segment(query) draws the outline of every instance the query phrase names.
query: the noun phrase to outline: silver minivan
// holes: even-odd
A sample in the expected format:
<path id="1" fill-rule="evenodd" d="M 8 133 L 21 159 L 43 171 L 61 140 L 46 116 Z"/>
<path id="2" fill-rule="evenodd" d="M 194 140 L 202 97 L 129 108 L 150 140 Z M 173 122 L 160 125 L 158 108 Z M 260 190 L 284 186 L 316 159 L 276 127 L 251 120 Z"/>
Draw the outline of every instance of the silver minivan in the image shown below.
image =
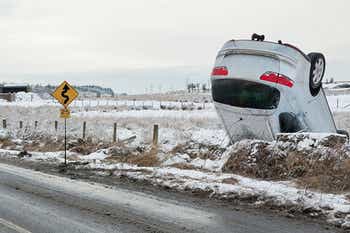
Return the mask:
<path id="1" fill-rule="evenodd" d="M 216 109 L 232 141 L 248 138 L 271 140 L 275 139 L 277 133 L 315 132 L 346 133 L 337 130 L 335 123 L 322 87 L 322 80 L 325 70 L 325 57 L 320 53 L 311 53 L 307 55 L 294 46 L 277 41 L 278 43 L 264 41 L 264 37 L 253 33 L 252 40 L 231 40 L 225 43 L 216 58 L 215 65 L 211 74 L 212 90 L 212 95 Z"/>

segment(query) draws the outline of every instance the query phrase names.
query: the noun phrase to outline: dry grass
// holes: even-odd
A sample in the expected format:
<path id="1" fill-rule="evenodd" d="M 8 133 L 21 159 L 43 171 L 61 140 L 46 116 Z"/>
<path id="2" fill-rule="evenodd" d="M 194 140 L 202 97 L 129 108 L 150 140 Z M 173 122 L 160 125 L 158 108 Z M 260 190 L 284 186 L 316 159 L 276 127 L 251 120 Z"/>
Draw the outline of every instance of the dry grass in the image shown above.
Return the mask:
<path id="1" fill-rule="evenodd" d="M 339 161 L 335 160 L 325 160 L 321 162 L 316 163 L 312 168 L 308 170 L 304 176 L 300 177 L 297 181 L 299 185 L 321 190 L 324 191 L 342 192 L 350 190 L 350 158 L 343 161 Z"/>
<path id="2" fill-rule="evenodd" d="M 151 151 L 143 153 L 143 154 L 131 157 L 128 160 L 128 162 L 139 166 L 148 167 L 159 166 L 160 164 L 159 157 L 158 159 L 157 153 L 157 149 L 155 148 L 154 147 Z"/>
<path id="3" fill-rule="evenodd" d="M 24 150 L 29 151 L 48 152 L 59 151 L 64 150 L 64 141 L 62 140 L 53 139 L 49 138 L 43 138 L 39 140 L 35 140 L 29 143 L 25 143 L 24 148 Z"/>
<path id="4" fill-rule="evenodd" d="M 187 163 L 175 163 L 177 164 L 172 164 L 171 167 L 174 167 L 180 169 L 189 170 L 193 170 L 197 168 L 192 165 Z"/>
<path id="5" fill-rule="evenodd" d="M 297 184 L 301 186 L 329 192 L 342 192 L 350 190 L 350 159 L 346 154 L 345 148 L 333 148 L 326 150 L 296 151 L 298 150 L 284 151 L 273 148 L 266 143 L 260 142 L 256 144 L 252 143 L 251 149 L 242 147 L 235 151 L 224 167 L 225 172 L 237 173 L 246 176 L 271 180 L 295 180 Z M 253 146 L 258 153 L 252 154 Z"/>
<path id="6" fill-rule="evenodd" d="M 16 145 L 12 140 L 8 139 L 3 139 L 5 140 L 0 140 L 0 148 L 5 149 L 7 149 L 11 150 L 16 148 Z"/>
<path id="7" fill-rule="evenodd" d="M 137 150 L 137 148 L 133 150 L 122 145 L 118 145 L 118 150 L 110 152 L 111 156 L 106 159 L 108 161 L 114 163 L 127 163 L 134 164 L 139 166 L 146 167 L 159 166 L 160 164 L 159 157 L 158 159 L 157 153 L 157 149 L 153 148 L 149 151 L 147 151 Z M 120 151 L 120 154 L 116 153 L 116 152 Z"/>
<path id="8" fill-rule="evenodd" d="M 197 143 L 190 141 L 190 142 L 183 144 L 179 144 L 174 147 L 170 152 L 170 154 L 188 154 L 192 159 L 196 158 L 205 159 L 211 159 L 213 160 L 218 158 L 224 151 L 226 150 L 216 145 L 209 145 Z"/>
<path id="9" fill-rule="evenodd" d="M 222 180 L 222 183 L 234 185 L 238 183 L 238 179 L 237 181 L 236 179 L 231 177 L 232 178 L 226 178 Z"/>
<path id="10" fill-rule="evenodd" d="M 79 139 L 77 141 L 69 143 L 68 149 L 69 147 L 70 151 L 85 155 L 91 154 L 92 153 L 98 150 L 103 149 L 110 147 L 110 144 L 106 143 L 98 142 L 93 142 L 90 137 L 87 140 Z"/>

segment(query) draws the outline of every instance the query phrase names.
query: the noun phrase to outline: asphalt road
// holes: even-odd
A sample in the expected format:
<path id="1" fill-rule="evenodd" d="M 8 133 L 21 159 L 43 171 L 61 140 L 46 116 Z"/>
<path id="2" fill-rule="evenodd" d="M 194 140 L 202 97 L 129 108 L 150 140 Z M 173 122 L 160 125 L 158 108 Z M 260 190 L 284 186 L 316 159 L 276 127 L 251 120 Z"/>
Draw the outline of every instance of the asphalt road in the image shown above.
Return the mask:
<path id="1" fill-rule="evenodd" d="M 221 206 L 196 203 L 180 198 L 167 198 L 163 195 L 144 193 L 132 190 L 107 186 L 60 177 L 0 163 L 0 232 L 11 233 L 15 232 L 20 233 L 72 233 L 79 232 L 84 233 L 123 232 L 203 232 L 218 233 L 222 232 L 243 233 L 297 233 L 301 232 L 316 233 L 337 232 L 334 228 L 327 229 L 318 223 L 300 219 L 291 219 L 266 213 L 256 210 L 235 209 L 230 206 Z"/>

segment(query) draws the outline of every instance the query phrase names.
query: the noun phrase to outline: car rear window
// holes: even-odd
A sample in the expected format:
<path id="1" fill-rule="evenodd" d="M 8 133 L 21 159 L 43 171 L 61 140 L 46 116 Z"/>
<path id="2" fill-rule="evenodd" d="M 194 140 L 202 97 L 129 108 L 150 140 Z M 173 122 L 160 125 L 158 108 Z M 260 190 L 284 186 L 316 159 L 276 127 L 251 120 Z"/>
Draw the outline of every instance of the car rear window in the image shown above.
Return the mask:
<path id="1" fill-rule="evenodd" d="M 230 79 L 213 79 L 212 82 L 212 93 L 214 101 L 224 104 L 243 108 L 266 109 L 274 109 L 278 106 L 280 98 L 280 92 L 276 88 L 263 84 L 244 80 Z"/>

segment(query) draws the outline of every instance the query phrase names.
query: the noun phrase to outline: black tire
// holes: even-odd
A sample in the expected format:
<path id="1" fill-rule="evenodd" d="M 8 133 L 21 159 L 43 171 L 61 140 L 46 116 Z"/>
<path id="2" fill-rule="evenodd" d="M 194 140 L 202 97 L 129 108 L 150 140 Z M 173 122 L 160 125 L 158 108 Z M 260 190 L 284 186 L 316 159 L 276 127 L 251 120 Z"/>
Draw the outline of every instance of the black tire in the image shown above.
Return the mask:
<path id="1" fill-rule="evenodd" d="M 311 67 L 310 66 L 309 82 L 310 92 L 312 96 L 316 96 L 319 92 L 322 86 L 322 80 L 323 78 L 325 73 L 326 63 L 324 55 L 320 53 L 311 53 L 307 55 L 310 59 Z"/>

